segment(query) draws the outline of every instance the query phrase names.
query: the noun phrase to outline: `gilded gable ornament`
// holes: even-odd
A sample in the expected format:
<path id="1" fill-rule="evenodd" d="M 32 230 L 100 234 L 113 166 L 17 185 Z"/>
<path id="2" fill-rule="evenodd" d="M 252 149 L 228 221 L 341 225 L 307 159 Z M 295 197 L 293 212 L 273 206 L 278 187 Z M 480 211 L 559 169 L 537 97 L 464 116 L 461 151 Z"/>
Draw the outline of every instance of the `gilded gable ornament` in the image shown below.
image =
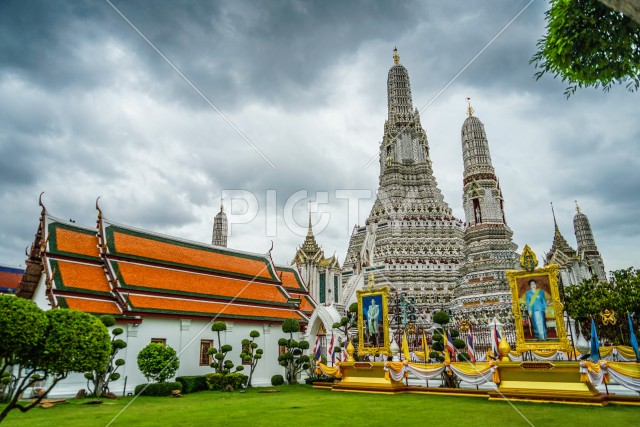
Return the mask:
<path id="1" fill-rule="evenodd" d="M 526 244 L 520 257 L 520 264 L 523 269 L 529 272 L 531 272 L 538 266 L 538 262 L 537 258 L 535 254 L 527 244 Z"/>

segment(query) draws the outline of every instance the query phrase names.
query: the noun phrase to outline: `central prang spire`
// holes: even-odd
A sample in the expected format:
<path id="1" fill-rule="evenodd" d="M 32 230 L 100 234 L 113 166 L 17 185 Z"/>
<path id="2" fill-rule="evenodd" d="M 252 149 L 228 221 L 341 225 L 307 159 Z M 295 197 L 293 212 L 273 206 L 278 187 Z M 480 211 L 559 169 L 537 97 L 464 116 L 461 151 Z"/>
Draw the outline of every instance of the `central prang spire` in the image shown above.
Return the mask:
<path id="1" fill-rule="evenodd" d="M 388 73 L 387 92 L 388 90 L 388 119 L 390 124 L 397 125 L 404 125 L 410 121 L 408 119 L 413 110 L 411 91 L 409 77 L 407 69 L 400 64 L 400 57 L 395 47 L 393 57 L 395 65 L 391 67 Z"/>
<path id="2" fill-rule="evenodd" d="M 356 289 L 366 287 L 366 277 L 372 272 L 376 277 L 375 284 L 389 285 L 395 291 L 401 291 L 414 300 L 417 313 L 408 321 L 425 324 L 429 323 L 428 317 L 436 308 L 440 309 L 451 299 L 458 275 L 457 271 L 463 258 L 463 222 L 454 217 L 437 184 L 432 168 L 426 132 L 421 125 L 419 111 L 413 107 L 408 69 L 401 65 L 398 50 L 394 49 L 393 57 L 394 63 L 389 70 L 387 82 L 388 106 L 388 118 L 384 124 L 384 132 L 379 150 L 380 172 L 380 183 L 375 203 L 363 227 L 356 227 L 353 232 L 343 270 L 344 287 L 342 302 L 347 306 L 356 299 Z"/>

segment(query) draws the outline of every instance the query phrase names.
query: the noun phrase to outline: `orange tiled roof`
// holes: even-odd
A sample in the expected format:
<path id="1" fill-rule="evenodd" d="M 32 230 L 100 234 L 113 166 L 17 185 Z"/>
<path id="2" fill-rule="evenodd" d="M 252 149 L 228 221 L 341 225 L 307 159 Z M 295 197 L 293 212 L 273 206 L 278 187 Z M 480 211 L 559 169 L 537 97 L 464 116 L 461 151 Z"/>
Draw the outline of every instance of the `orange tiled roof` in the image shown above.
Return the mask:
<path id="1" fill-rule="evenodd" d="M 99 257 L 98 240 L 96 236 L 62 227 L 59 224 L 55 223 L 50 225 L 50 231 L 52 227 L 56 230 L 53 234 L 55 237 L 54 247 L 59 251 L 82 255 L 93 257 Z"/>
<path id="2" fill-rule="evenodd" d="M 68 296 L 62 297 L 58 297 L 60 306 L 85 312 L 97 314 L 122 314 L 115 302 L 97 300 L 93 299 L 93 300 L 69 297 Z"/>
<path id="3" fill-rule="evenodd" d="M 24 270 L 10 268 L 6 268 L 0 267 L 0 289 L 17 289 L 18 285 L 20 282 L 24 273 Z"/>
<path id="4" fill-rule="evenodd" d="M 111 262 L 117 269 L 123 287 L 142 287 L 154 290 L 193 293 L 215 297 L 219 296 L 241 300 L 252 300 L 267 303 L 279 303 L 285 305 L 288 297 L 273 284 L 258 283 L 243 279 L 236 279 L 195 273 L 122 262 Z"/>
<path id="5" fill-rule="evenodd" d="M 83 264 L 58 260 L 51 260 L 52 271 L 54 268 L 59 275 L 56 274 L 56 289 L 67 288 L 71 288 L 79 290 L 84 290 L 110 293 L 111 289 L 102 267 L 98 265 Z M 58 283 L 58 277 L 61 278 L 61 283 Z"/>
<path id="6" fill-rule="evenodd" d="M 289 289 L 293 289 L 303 291 L 307 291 L 297 277 L 299 276 L 292 271 L 282 269 L 279 267 L 277 267 L 278 274 L 281 278 L 282 283 L 285 288 Z"/>
<path id="7" fill-rule="evenodd" d="M 272 280 L 276 279 L 270 270 L 268 261 L 260 258 L 211 250 L 199 249 L 180 245 L 176 242 L 168 243 L 164 241 L 113 231 L 113 245 L 118 254 L 134 256 L 149 259 L 225 272 L 235 273 L 246 276 Z"/>
<path id="8" fill-rule="evenodd" d="M 133 310 L 167 313 L 201 315 L 211 317 L 218 315 L 224 318 L 234 318 L 257 319 L 281 321 L 290 318 L 305 321 L 305 319 L 296 312 L 282 308 L 277 308 L 255 307 L 244 305 L 192 300 L 179 299 L 175 299 L 167 297 L 153 297 L 129 294 L 128 298 Z"/>
<path id="9" fill-rule="evenodd" d="M 306 313 L 310 313 L 314 311 L 315 308 L 309 300 L 309 295 L 291 293 L 292 297 L 301 299 L 300 310 Z"/>

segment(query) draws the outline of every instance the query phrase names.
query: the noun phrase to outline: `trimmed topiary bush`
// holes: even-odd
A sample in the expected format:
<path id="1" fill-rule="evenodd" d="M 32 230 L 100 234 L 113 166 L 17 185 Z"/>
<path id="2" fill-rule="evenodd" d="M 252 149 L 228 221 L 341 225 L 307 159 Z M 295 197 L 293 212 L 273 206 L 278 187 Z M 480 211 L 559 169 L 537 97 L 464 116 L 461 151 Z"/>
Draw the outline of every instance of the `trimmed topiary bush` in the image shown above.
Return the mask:
<path id="1" fill-rule="evenodd" d="M 158 397 L 161 396 L 170 396 L 173 390 L 178 390 L 182 391 L 182 384 L 178 382 L 164 382 L 160 383 L 141 384 L 135 387 L 135 393 L 137 395 Z"/>
<path id="2" fill-rule="evenodd" d="M 229 385 L 236 389 L 240 389 L 245 387 L 248 379 L 248 376 L 237 372 L 228 374 L 214 373 L 205 375 L 206 381 L 210 390 L 223 390 Z"/>
<path id="3" fill-rule="evenodd" d="M 274 386 L 276 386 L 284 384 L 284 379 L 282 375 L 273 375 L 271 379 L 271 384 Z"/>
<path id="4" fill-rule="evenodd" d="M 456 349 L 462 349 L 466 347 L 466 344 L 463 340 L 459 339 L 455 338 L 457 339 L 453 339 L 453 344 Z"/>
<path id="5" fill-rule="evenodd" d="M 186 394 L 196 392 L 210 390 L 205 375 L 200 376 L 186 376 L 176 377 L 176 382 L 182 383 L 182 393 Z"/>
<path id="6" fill-rule="evenodd" d="M 471 361 L 470 355 L 468 353 L 464 352 L 461 352 L 457 354 L 458 361 L 464 362 L 468 362 Z"/>
<path id="7" fill-rule="evenodd" d="M 450 319 L 450 317 L 448 313 L 444 311 L 438 311 L 440 312 L 436 312 L 433 316 L 433 322 L 438 324 L 441 325 L 445 325 L 449 323 Z"/>

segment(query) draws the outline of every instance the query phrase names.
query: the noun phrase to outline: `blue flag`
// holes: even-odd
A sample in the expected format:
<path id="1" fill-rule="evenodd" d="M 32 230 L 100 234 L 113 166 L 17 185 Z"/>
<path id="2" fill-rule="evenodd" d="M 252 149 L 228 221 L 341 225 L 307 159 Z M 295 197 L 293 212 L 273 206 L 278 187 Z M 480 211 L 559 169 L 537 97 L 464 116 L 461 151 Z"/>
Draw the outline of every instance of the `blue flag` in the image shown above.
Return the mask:
<path id="1" fill-rule="evenodd" d="M 640 360 L 640 353 L 638 345 L 638 343 L 633 327 L 632 320 L 630 314 L 627 314 L 629 327 L 630 331 L 630 342 L 633 349 L 635 353 L 637 361 L 639 358 Z"/>
<path id="2" fill-rule="evenodd" d="M 599 345 L 599 341 L 596 329 L 595 322 L 592 318 L 591 329 L 591 344 L 590 357 L 592 361 L 597 363 L 600 359 Z"/>

